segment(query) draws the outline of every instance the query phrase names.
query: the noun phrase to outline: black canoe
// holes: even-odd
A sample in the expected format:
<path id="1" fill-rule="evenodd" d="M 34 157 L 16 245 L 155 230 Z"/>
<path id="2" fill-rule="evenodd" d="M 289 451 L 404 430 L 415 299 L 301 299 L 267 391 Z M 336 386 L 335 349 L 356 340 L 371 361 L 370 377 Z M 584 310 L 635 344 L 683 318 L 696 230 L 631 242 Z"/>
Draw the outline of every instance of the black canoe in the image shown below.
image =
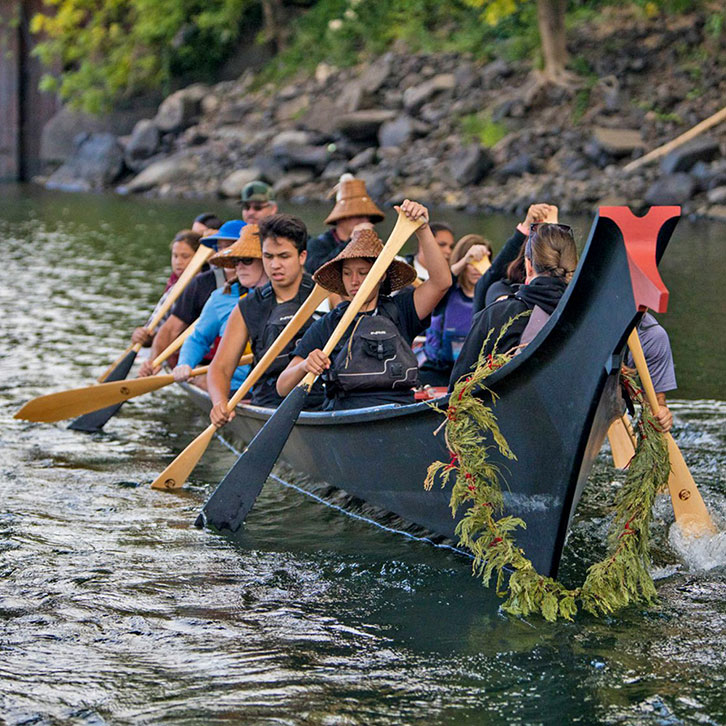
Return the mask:
<path id="1" fill-rule="evenodd" d="M 646 307 L 662 313 L 669 297 L 656 268 L 677 222 L 679 207 L 652 208 L 646 217 L 636 217 L 625 207 L 602 207 L 594 223 L 575 276 L 553 316 L 523 353 L 490 376 L 487 384 L 499 397 L 495 410 L 501 430 L 518 459 L 512 462 L 492 456 L 505 473 L 504 494 L 506 512 L 524 518 L 528 529 L 517 532 L 517 541 L 540 572 L 555 576 L 570 521 L 593 462 L 604 441 L 609 424 L 620 412 L 618 376 L 628 335 Z M 282 460 L 314 481 L 330 485 L 436 533 L 454 539 L 455 522 L 449 507 L 450 489 L 425 491 L 423 485 L 428 465 L 437 459 L 449 461 L 442 434 L 434 435 L 443 418 L 423 402 L 405 406 L 384 406 L 340 412 L 302 412 L 282 453 Z M 269 417 L 270 410 L 242 404 L 229 428 L 235 437 L 249 443 Z M 207 394 L 193 386 L 184 386 L 196 404 L 206 411 L 211 407 Z M 446 405 L 446 396 L 436 402 Z"/>

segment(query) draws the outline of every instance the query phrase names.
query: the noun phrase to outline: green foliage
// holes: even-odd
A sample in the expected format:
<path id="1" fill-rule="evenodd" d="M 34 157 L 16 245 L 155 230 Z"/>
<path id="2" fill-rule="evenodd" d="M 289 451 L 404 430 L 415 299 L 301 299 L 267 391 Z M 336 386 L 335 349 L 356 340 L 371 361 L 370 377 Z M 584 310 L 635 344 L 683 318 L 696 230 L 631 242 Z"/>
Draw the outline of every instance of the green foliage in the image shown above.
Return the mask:
<path id="1" fill-rule="evenodd" d="M 248 0 L 45 0 L 46 10 L 35 15 L 30 30 L 45 37 L 34 50 L 45 65 L 63 69 L 59 79 L 49 74 L 42 81 L 42 89 L 56 91 L 74 106 L 93 112 L 107 111 L 114 100 L 147 89 L 167 86 L 173 76 L 194 69 L 209 71 L 218 66 L 236 39 L 242 19 L 253 2 Z"/>
<path id="2" fill-rule="evenodd" d="M 461 117 L 460 124 L 462 135 L 467 142 L 477 141 L 486 147 L 490 148 L 507 135 L 508 131 L 507 127 L 503 124 L 493 121 L 489 112 L 480 112 Z"/>
<path id="3" fill-rule="evenodd" d="M 318 63 L 323 62 L 340 67 L 350 66 L 364 58 L 379 55 L 389 50 L 394 42 L 400 41 L 413 51 L 433 52 L 441 50 L 473 53 L 477 57 L 489 57 L 495 34 L 477 21 L 477 14 L 461 0 L 443 3 L 432 0 L 319 0 L 296 22 L 295 35 L 288 49 L 279 55 L 264 72 L 261 82 L 281 80 L 300 71 L 313 70 Z"/>
<path id="4" fill-rule="evenodd" d="M 473 571 L 487 586 L 495 576 L 498 596 L 506 598 L 501 608 L 515 616 L 539 614 L 550 622 L 560 617 L 570 620 L 576 615 L 579 603 L 583 609 L 595 615 L 606 615 L 632 604 L 653 604 L 658 597 L 650 572 L 649 530 L 656 494 L 667 485 L 670 467 L 665 437 L 655 428 L 654 419 L 643 399 L 643 394 L 632 378 L 624 379 L 631 396 L 641 407 L 641 416 L 638 425 L 638 444 L 624 484 L 616 495 L 614 520 L 610 530 L 608 552 L 604 560 L 591 566 L 581 588 L 570 589 L 551 578 L 540 575 L 516 543 L 516 531 L 527 526 L 522 519 L 511 516 L 495 518 L 502 507 L 500 471 L 490 460 L 489 453 L 494 447 L 507 459 L 516 460 L 498 426 L 492 405 L 484 404 L 482 393 L 490 393 L 494 405 L 496 398 L 485 386 L 486 377 L 510 360 L 513 354 L 497 354 L 498 344 L 512 319 L 498 336 L 492 355 L 481 355 L 474 373 L 456 382 L 446 411 L 434 407 L 446 416 L 445 435 L 451 458 L 449 463 L 435 462 L 429 467 L 425 483 L 427 490 L 438 480 L 443 488 L 453 480 L 450 502 L 453 516 L 462 505 L 468 506 L 456 529 L 460 545 L 467 547 L 474 555 Z M 481 349 L 487 350 L 492 330 Z M 511 571 L 508 581 L 505 570 Z"/>

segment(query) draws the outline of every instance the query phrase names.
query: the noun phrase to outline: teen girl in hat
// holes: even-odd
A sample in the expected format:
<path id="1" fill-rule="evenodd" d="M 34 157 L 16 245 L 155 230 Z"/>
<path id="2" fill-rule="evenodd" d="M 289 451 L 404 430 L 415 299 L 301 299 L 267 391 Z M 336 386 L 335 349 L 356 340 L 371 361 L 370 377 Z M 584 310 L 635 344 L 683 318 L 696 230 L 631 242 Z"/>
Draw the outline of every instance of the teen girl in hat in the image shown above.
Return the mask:
<path id="1" fill-rule="evenodd" d="M 399 208 L 412 220 L 424 219 L 425 223 L 415 234 L 429 261 L 429 279 L 416 288 L 408 288 L 416 277 L 415 270 L 403 261 L 393 260 L 385 276 L 362 307 L 361 311 L 329 358 L 321 351 L 349 304 L 345 301 L 313 324 L 292 352 L 292 360 L 277 380 L 277 388 L 279 395 L 286 395 L 309 372 L 324 376 L 327 398 L 325 409 L 347 409 L 394 403 L 403 404 L 414 402 L 412 388 L 418 384 L 417 361 L 411 350 L 412 339 L 428 327 L 430 314 L 451 285 L 451 273 L 428 225 L 428 212 L 423 205 L 407 200 Z M 352 299 L 384 246 L 370 225 L 354 229 L 350 242 L 335 258 L 322 266 L 314 275 L 315 281 L 329 291 Z M 389 296 L 397 290 L 403 290 L 397 296 Z"/>

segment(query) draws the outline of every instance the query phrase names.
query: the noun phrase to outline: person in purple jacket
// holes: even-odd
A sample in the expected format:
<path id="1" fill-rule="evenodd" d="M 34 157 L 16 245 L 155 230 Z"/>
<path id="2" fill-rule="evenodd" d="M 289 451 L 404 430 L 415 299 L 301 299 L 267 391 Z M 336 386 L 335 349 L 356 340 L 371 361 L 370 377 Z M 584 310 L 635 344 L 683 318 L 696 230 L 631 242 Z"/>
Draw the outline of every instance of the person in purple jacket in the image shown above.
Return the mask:
<path id="1" fill-rule="evenodd" d="M 475 286 L 482 274 L 474 263 L 484 255 L 486 250 L 491 255 L 490 245 L 482 236 L 470 234 L 461 238 L 454 247 L 450 260 L 451 270 L 456 276 L 453 284 L 432 314 L 431 325 L 426 331 L 426 339 L 423 348 L 417 355 L 419 362 L 420 379 L 422 384 L 434 386 L 447 386 L 452 369 L 472 324 L 473 312 L 473 299 Z"/>

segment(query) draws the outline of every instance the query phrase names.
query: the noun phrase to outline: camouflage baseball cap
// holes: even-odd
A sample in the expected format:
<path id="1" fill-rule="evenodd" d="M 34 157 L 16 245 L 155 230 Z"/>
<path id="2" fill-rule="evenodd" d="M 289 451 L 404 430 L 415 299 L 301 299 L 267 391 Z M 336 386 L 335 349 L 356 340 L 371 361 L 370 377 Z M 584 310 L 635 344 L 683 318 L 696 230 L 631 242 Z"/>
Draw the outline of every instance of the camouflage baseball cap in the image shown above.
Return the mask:
<path id="1" fill-rule="evenodd" d="M 240 203 L 255 202 L 275 202 L 275 196 L 271 186 L 261 181 L 254 181 L 245 185 L 241 193 Z"/>

